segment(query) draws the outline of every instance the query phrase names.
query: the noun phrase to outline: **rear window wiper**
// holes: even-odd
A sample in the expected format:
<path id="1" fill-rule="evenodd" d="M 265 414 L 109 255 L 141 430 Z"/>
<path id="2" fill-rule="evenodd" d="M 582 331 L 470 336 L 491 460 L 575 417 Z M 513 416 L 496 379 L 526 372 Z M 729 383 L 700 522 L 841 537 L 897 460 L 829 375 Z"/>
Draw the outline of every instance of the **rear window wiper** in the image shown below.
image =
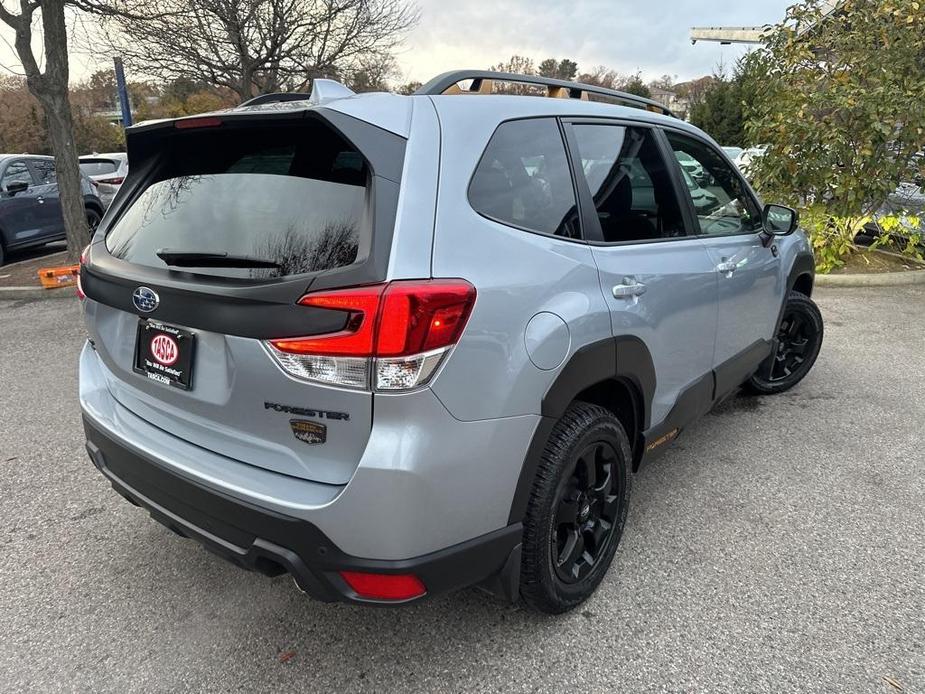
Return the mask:
<path id="1" fill-rule="evenodd" d="M 279 263 L 271 260 L 244 256 L 231 255 L 225 252 L 200 252 L 178 251 L 166 249 L 156 250 L 156 255 L 169 266 L 184 267 L 219 267 L 242 268 L 258 268 L 279 269 L 283 266 Z"/>

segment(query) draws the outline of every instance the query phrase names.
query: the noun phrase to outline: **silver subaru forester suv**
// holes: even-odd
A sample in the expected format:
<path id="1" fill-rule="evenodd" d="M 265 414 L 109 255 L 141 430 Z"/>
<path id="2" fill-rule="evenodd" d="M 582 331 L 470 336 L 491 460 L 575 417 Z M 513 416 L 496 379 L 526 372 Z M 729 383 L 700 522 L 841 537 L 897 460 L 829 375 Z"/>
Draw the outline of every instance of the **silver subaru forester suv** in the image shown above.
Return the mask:
<path id="1" fill-rule="evenodd" d="M 792 387 L 810 371 L 823 339 L 822 318 L 810 298 L 815 274 L 811 250 L 792 209 L 762 204 L 715 142 L 653 101 L 588 85 L 520 75 L 467 71 L 438 76 L 412 96 L 354 93 L 334 82 L 315 80 L 312 94 L 271 94 L 214 114 L 140 124 L 126 131 L 131 170 L 82 259 L 80 286 L 89 338 L 80 358 L 80 392 L 89 456 L 118 493 L 182 536 L 194 539 L 242 567 L 274 575 L 289 573 L 301 590 L 320 600 L 396 605 L 476 583 L 540 611 L 556 613 L 576 607 L 594 591 L 609 567 L 623 531 L 634 470 L 667 448 L 686 426 L 741 387 L 767 395 Z M 692 188 L 678 160 L 696 160 L 703 174 Z M 495 93 L 515 82 L 551 98 Z"/>

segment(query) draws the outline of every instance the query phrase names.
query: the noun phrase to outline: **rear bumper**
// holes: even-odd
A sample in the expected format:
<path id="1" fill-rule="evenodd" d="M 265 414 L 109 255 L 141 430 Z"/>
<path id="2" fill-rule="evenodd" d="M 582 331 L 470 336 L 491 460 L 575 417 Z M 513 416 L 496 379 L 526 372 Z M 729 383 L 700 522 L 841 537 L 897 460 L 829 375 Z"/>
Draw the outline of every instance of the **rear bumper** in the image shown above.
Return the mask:
<path id="1" fill-rule="evenodd" d="M 319 600 L 376 603 L 357 596 L 339 576 L 338 571 L 345 570 L 385 573 L 413 573 L 422 581 L 429 596 L 489 581 L 495 591 L 513 600 L 516 596 L 519 547 L 522 529 L 518 523 L 442 550 L 411 559 L 381 560 L 355 557 L 342 552 L 321 530 L 307 521 L 253 505 L 197 483 L 124 445 L 95 425 L 85 416 L 86 447 L 91 459 L 117 492 L 134 504 L 147 510 L 153 518 L 184 537 L 192 538 L 211 551 L 244 568 L 272 575 L 290 572 L 300 589 Z"/>

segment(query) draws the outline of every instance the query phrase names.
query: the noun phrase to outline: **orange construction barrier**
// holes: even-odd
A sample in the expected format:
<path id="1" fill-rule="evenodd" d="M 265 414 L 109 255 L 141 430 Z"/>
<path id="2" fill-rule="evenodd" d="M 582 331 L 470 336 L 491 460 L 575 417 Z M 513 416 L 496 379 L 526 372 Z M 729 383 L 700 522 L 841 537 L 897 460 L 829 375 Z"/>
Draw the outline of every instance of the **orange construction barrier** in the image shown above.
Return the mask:
<path id="1" fill-rule="evenodd" d="M 38 269 L 37 273 L 43 288 L 47 289 L 52 288 L 63 287 L 76 285 L 79 272 L 79 264 L 70 266 L 47 268 L 42 268 Z"/>

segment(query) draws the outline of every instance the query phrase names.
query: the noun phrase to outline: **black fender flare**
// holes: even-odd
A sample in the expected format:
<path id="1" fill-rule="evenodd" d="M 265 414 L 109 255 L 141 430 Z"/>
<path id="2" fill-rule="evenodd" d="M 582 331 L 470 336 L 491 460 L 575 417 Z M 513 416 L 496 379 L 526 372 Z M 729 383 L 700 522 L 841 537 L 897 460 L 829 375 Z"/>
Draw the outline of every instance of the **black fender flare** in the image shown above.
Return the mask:
<path id="1" fill-rule="evenodd" d="M 811 287 L 815 276 L 815 261 L 813 255 L 808 252 L 801 252 L 796 256 L 788 274 L 787 285 L 787 292 L 784 298 L 784 303 L 786 303 L 786 298 L 793 289 L 800 278 L 806 276 L 810 277 Z"/>
<path id="2" fill-rule="evenodd" d="M 554 426 L 578 394 L 590 387 L 608 380 L 620 380 L 632 384 L 640 397 L 642 420 L 639 424 L 640 432 L 649 428 L 652 402 L 656 385 L 656 373 L 650 352 L 642 340 L 634 336 L 619 336 L 598 341 L 584 346 L 577 350 L 561 369 L 542 399 L 540 420 L 524 458 L 511 506 L 509 522 L 519 522 L 525 513 L 534 478 L 547 442 Z"/>
<path id="3" fill-rule="evenodd" d="M 789 296 L 800 279 L 808 276 L 810 283 L 810 295 L 812 290 L 815 277 L 815 261 L 811 252 L 801 252 L 796 255 L 788 273 L 786 287 L 779 310 L 771 342 L 771 355 L 758 367 L 762 370 L 770 369 L 771 361 L 777 350 L 777 341 L 776 336 L 780 326 Z"/>

